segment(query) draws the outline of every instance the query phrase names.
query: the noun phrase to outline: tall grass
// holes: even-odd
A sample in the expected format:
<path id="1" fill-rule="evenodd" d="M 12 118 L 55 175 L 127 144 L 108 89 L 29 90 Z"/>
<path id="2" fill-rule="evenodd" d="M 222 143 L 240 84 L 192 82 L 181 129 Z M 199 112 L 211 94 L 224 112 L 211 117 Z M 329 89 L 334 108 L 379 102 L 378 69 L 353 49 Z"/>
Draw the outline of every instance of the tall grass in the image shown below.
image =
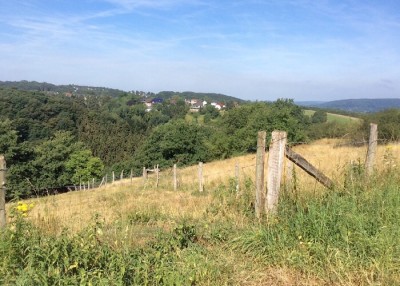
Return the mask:
<path id="1" fill-rule="evenodd" d="M 306 195 L 300 200 L 290 195 L 283 197 L 280 203 L 278 217 L 269 218 L 267 223 L 253 227 L 234 239 L 233 244 L 236 249 L 260 258 L 268 265 L 289 267 L 318 277 L 329 283 L 345 285 L 400 285 L 400 228 L 399 224 L 400 216 L 400 179 L 393 173 L 389 174 L 386 172 L 375 178 L 347 185 L 346 188 L 328 192 L 320 196 Z"/>
<path id="2" fill-rule="evenodd" d="M 366 151 L 358 148 L 330 148 L 329 141 L 319 145 L 295 147 L 298 151 L 336 181 L 336 189 L 329 191 L 319 186 L 296 169 L 296 180 L 283 188 L 277 216 L 254 219 L 254 155 L 205 165 L 206 191 L 199 194 L 196 181 L 197 169 L 193 167 L 181 171 L 181 188 L 176 193 L 172 190 L 170 178 L 166 176 L 165 181 L 161 180 L 159 190 L 155 189 L 149 184 L 144 188 L 142 180 L 84 192 L 75 192 L 30 201 L 25 209 L 23 204 L 9 204 L 7 210 L 15 213 L 5 230 L 0 232 L 0 285 L 324 285 L 400 285 L 400 189 L 397 147 L 381 146 L 377 153 L 380 163 L 376 166 L 380 170 L 375 177 L 366 178 L 361 159 Z M 225 174 L 234 174 L 234 162 L 239 160 L 241 167 L 240 189 L 237 194 L 235 179 Z M 194 176 L 185 178 L 185 172 Z M 345 159 L 354 161 L 349 165 Z"/>

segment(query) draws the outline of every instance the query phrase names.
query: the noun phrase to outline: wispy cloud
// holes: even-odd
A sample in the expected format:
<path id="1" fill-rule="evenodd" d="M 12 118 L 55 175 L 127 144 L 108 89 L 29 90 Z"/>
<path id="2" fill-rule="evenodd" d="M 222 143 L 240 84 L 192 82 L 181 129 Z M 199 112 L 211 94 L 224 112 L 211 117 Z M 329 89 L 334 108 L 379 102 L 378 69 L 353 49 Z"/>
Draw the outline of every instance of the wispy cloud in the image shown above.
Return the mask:
<path id="1" fill-rule="evenodd" d="M 252 97 L 260 99 L 264 95 L 285 97 L 324 93 L 328 96 L 341 92 L 349 95 L 368 92 L 360 86 L 368 86 L 377 93 L 383 90 L 392 96 L 399 91 L 400 39 L 398 32 L 400 17 L 395 13 L 396 9 L 380 2 L 312 0 L 232 1 L 181 0 L 84 0 L 79 2 L 78 7 L 65 0 L 57 1 L 19 0 L 12 3 L 0 2 L 0 9 L 10 12 L 0 18 L 0 79 L 35 79 L 44 81 L 94 83 L 127 89 L 144 88 L 154 91 L 163 89 L 215 91 L 243 97 Z M 66 7 L 61 9 L 55 2 Z"/>

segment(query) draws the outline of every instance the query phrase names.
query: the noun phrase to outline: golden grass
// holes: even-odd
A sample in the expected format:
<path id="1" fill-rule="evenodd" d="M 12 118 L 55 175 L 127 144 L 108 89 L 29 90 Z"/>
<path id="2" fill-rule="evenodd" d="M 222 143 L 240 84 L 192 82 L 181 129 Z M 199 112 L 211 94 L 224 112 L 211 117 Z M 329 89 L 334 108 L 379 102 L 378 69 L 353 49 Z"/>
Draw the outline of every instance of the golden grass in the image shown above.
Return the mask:
<path id="1" fill-rule="evenodd" d="M 28 213 L 28 218 L 46 232 L 59 235 L 63 229 L 67 228 L 69 233 L 75 233 L 93 223 L 93 217 L 97 214 L 107 227 L 103 228 L 107 240 L 117 247 L 123 245 L 140 245 L 152 239 L 158 230 L 167 230 L 172 229 L 180 218 L 186 217 L 199 221 L 205 218 L 205 212 L 212 202 L 212 192 L 221 184 L 227 184 L 235 175 L 235 165 L 239 164 L 241 189 L 247 178 L 254 180 L 256 158 L 254 153 L 243 156 L 204 164 L 203 169 L 206 192 L 200 195 L 198 191 L 198 166 L 193 166 L 177 170 L 180 185 L 178 191 L 173 191 L 172 174 L 172 169 L 163 170 L 160 174 L 159 188 L 155 186 L 155 175 L 151 174 L 146 182 L 141 178 L 127 179 L 97 189 L 82 191 L 76 191 L 58 195 L 28 200 L 28 203 L 35 203 L 34 208 Z M 235 285 L 320 285 L 324 283 L 319 278 L 307 275 L 294 269 L 269 266 L 253 257 L 248 257 L 242 253 L 237 253 L 233 250 L 209 245 L 210 254 L 221 258 L 235 270 L 231 281 Z M 343 183 L 343 176 L 350 162 L 357 162 L 364 163 L 367 147 L 341 147 L 335 148 L 340 141 L 331 139 L 323 139 L 308 145 L 296 146 L 292 148 L 340 185 Z M 400 158 L 400 145 L 378 146 L 377 157 L 377 169 L 392 167 Z M 296 167 L 299 191 L 326 191 L 323 187 L 312 178 Z M 153 220 L 140 222 L 126 223 L 132 217 L 147 214 L 151 215 Z M 247 222 L 233 214 L 223 218 L 234 222 L 235 226 L 240 226 Z M 8 211 L 17 204 L 10 202 L 7 206 Z M 212 219 L 219 220 L 219 217 L 212 218 L 208 217 L 206 223 L 212 223 Z M 352 286 L 358 283 L 347 283 Z M 119 224 L 124 229 L 119 229 Z"/>
<path id="2" fill-rule="evenodd" d="M 235 165 L 239 164 L 240 176 L 240 182 L 242 186 L 247 178 L 254 180 L 256 158 L 254 154 L 204 164 L 203 170 L 206 194 L 202 195 L 195 195 L 198 191 L 198 165 L 178 170 L 179 191 L 173 192 L 172 169 L 166 170 L 160 173 L 159 187 L 155 188 L 155 174 L 150 175 L 146 183 L 140 178 L 128 179 L 93 190 L 79 191 L 29 200 L 29 204 L 34 202 L 35 206 L 29 213 L 29 219 L 42 228 L 53 233 L 59 233 L 63 228 L 67 228 L 72 232 L 78 231 L 88 225 L 97 213 L 107 224 L 126 217 L 131 213 L 155 211 L 171 219 L 188 216 L 196 219 L 200 219 L 212 200 L 210 193 L 221 184 L 227 184 L 235 175 Z M 342 184 L 344 174 L 350 162 L 359 162 L 363 164 L 366 156 L 367 147 L 344 147 L 334 148 L 340 141 L 331 139 L 323 139 L 312 144 L 297 146 L 292 148 L 333 180 Z M 377 157 L 377 168 L 381 169 L 395 164 L 399 159 L 400 145 L 378 146 Z M 324 190 L 324 188 L 312 178 L 296 167 L 296 172 L 300 191 L 309 191 Z M 8 212 L 16 203 L 7 204 Z M 163 226 L 168 225 L 168 219 L 162 222 Z"/>

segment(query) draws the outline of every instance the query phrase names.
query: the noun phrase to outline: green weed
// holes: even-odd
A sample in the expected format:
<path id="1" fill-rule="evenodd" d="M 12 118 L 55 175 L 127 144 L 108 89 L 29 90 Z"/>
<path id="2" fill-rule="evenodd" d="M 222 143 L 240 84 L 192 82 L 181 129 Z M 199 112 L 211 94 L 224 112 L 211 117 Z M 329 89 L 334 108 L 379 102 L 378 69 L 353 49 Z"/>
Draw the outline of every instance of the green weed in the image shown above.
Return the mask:
<path id="1" fill-rule="evenodd" d="M 262 226 L 255 226 L 232 241 L 234 247 L 254 256 L 264 259 L 266 265 L 285 266 L 318 276 L 331 283 L 346 284 L 354 283 L 391 285 L 400 283 L 400 275 L 395 272 L 400 266 L 400 228 L 398 224 L 400 217 L 400 193 L 399 180 L 393 177 L 388 181 L 387 177 L 383 180 L 370 180 L 370 183 L 358 184 L 348 184 L 343 191 L 338 190 L 326 193 L 322 196 L 304 195 L 308 198 L 301 200 L 295 200 L 290 196 L 283 196 L 279 206 L 279 216 Z M 360 176 L 356 167 L 355 173 Z"/>

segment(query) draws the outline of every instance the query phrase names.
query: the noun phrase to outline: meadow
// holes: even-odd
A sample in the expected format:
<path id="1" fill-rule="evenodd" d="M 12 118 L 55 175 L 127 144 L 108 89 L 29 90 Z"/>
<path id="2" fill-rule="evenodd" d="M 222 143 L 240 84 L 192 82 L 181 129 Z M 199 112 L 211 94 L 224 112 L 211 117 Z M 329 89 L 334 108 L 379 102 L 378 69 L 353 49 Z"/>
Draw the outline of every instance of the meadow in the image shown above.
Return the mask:
<path id="1" fill-rule="evenodd" d="M 344 115 L 332 113 L 327 112 L 327 122 L 336 122 L 342 124 L 349 123 L 360 122 L 361 120 L 360 118 Z M 304 114 L 311 117 L 315 112 L 314 110 L 304 110 Z"/>
<path id="2" fill-rule="evenodd" d="M 282 187 L 278 215 L 256 219 L 254 213 L 254 193 L 255 155 L 251 154 L 226 160 L 204 164 L 205 191 L 200 193 L 198 189 L 197 166 L 179 169 L 179 190 L 174 192 L 172 182 L 172 170 L 162 170 L 158 189 L 153 174 L 145 181 L 141 178 L 122 180 L 97 189 L 71 192 L 7 204 L 8 228 L 1 232 L 0 249 L 1 256 L 0 273 L 0 284 L 5 285 L 394 285 L 400 284 L 400 230 L 399 161 L 400 145 L 381 145 L 378 149 L 375 175 L 366 178 L 363 166 L 367 147 L 340 147 L 340 141 L 323 139 L 312 144 L 296 146 L 294 150 L 302 155 L 335 182 L 335 188 L 329 191 L 296 167 L 292 177 Z M 235 164 L 239 164 L 240 176 L 238 193 L 235 178 Z"/>

